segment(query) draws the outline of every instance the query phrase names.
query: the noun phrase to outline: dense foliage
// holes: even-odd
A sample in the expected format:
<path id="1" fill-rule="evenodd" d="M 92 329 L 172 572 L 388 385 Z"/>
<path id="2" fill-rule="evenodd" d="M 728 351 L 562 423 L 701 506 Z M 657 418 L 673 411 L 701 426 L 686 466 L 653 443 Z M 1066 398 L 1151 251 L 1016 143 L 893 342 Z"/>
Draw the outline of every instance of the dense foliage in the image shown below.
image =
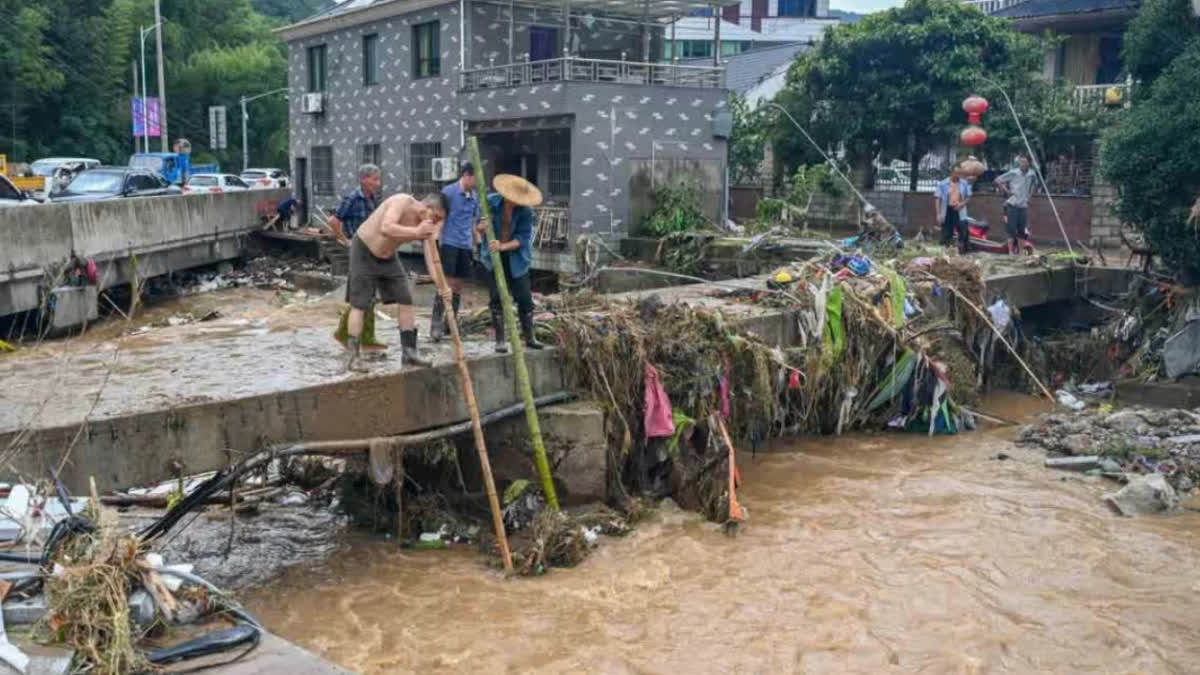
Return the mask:
<path id="1" fill-rule="evenodd" d="M 1044 47 L 1039 39 L 1014 31 L 1005 20 L 989 16 L 956 0 L 908 0 L 902 7 L 868 15 L 854 25 L 839 25 L 827 31 L 821 43 L 801 56 L 789 71 L 787 85 L 776 99 L 824 146 L 843 149 L 856 165 L 875 157 L 919 157 L 956 134 L 965 121 L 960 102 L 974 92 L 997 100 L 991 80 L 1015 93 L 1033 88 L 1041 67 Z M 814 163 L 814 152 L 786 119 L 776 118 L 774 128 L 777 158 L 789 175 L 796 166 Z M 1004 113 L 1001 107 L 987 122 Z"/>
<path id="2" fill-rule="evenodd" d="M 741 96 L 734 94 L 729 97 L 732 120 L 732 130 L 728 143 L 730 178 L 733 185 L 744 185 L 757 183 L 762 178 L 760 174 L 765 155 L 767 135 L 763 109 L 750 107 Z"/>
<path id="3" fill-rule="evenodd" d="M 1200 225 L 1189 223 L 1189 207 L 1200 194 L 1200 104 L 1200 46 L 1194 22 L 1190 22 L 1192 33 L 1190 37 L 1178 30 L 1178 17 L 1164 11 L 1153 1 L 1147 4 L 1137 22 L 1139 31 L 1144 34 L 1173 34 L 1186 42 L 1186 48 L 1160 70 L 1151 84 L 1142 84 L 1134 104 L 1105 138 L 1102 149 L 1103 172 L 1119 191 L 1117 211 L 1122 220 L 1142 230 L 1148 242 L 1168 264 L 1183 272 L 1194 282 L 1200 279 Z M 1136 61 L 1140 69 L 1150 62 Z M 1141 71 L 1148 76 L 1153 68 Z"/>
<path id="4" fill-rule="evenodd" d="M 709 222 L 703 211 L 704 198 L 698 181 L 688 178 L 680 178 L 661 185 L 652 192 L 653 209 L 643 226 L 645 233 L 658 237 L 703 229 Z"/>
<path id="5" fill-rule="evenodd" d="M 1123 39 L 1122 60 L 1131 76 L 1142 85 L 1150 85 L 1187 47 L 1197 36 L 1197 20 L 1193 17 L 1191 0 L 1143 0 L 1138 15 L 1130 24 Z"/>
<path id="6" fill-rule="evenodd" d="M 107 162 L 124 164 L 133 148 L 130 115 L 134 68 L 140 53 L 138 28 L 154 24 L 153 0 L 58 0 L 49 3 L 30 0 L 0 0 L 0 110 L 0 151 L 20 162 L 51 155 L 93 156 Z M 287 85 L 284 45 L 270 30 L 311 10 L 318 0 L 163 0 L 161 4 L 167 89 L 168 127 L 171 139 L 189 138 L 197 155 L 215 157 L 230 168 L 240 168 L 241 140 L 238 98 Z M 283 165 L 286 161 L 286 103 L 281 95 L 253 102 L 250 118 L 250 159 L 255 164 Z M 228 105 L 228 150 L 209 152 L 207 110 L 210 105 Z M 156 91 L 153 34 L 146 39 L 148 90 L 152 97 Z M 151 150 L 161 150 L 161 144 L 152 138 Z"/>

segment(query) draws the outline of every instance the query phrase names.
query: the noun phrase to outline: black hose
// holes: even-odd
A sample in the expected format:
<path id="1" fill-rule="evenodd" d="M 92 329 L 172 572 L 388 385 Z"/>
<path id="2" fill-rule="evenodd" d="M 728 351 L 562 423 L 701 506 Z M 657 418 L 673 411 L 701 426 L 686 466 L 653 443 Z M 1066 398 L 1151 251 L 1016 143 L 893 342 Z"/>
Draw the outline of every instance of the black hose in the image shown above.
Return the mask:
<path id="1" fill-rule="evenodd" d="M 216 631 L 171 647 L 146 651 L 147 660 L 156 665 L 164 665 L 224 652 L 228 651 L 242 645 L 257 646 L 261 638 L 261 629 L 248 624 L 239 624 L 231 628 Z"/>
<path id="2" fill-rule="evenodd" d="M 6 562 L 32 564 L 39 564 L 43 561 L 40 553 L 0 551 L 0 562 Z"/>

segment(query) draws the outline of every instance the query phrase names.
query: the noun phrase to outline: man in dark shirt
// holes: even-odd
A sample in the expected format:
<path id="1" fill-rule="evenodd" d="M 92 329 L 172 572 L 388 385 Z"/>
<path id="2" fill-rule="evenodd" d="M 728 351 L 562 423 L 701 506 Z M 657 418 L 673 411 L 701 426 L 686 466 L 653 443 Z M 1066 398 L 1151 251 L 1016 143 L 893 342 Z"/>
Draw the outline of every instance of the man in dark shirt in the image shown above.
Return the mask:
<path id="1" fill-rule="evenodd" d="M 367 163 L 360 166 L 358 171 L 359 187 L 345 194 L 334 214 L 329 217 L 328 223 L 334 234 L 336 241 L 348 248 L 357 230 L 377 208 L 382 182 L 379 166 Z M 361 347 L 370 350 L 387 349 L 386 344 L 377 341 L 375 337 L 375 307 L 373 301 L 365 314 L 365 323 L 361 338 Z M 349 311 L 348 307 L 341 315 L 338 328 L 333 337 L 347 347 Z M 349 285 L 346 300 L 350 300 Z"/>
<path id="2" fill-rule="evenodd" d="M 382 181 L 379 167 L 369 163 L 361 165 L 358 172 L 359 187 L 345 195 L 334 214 L 329 220 L 329 224 L 338 242 L 344 246 L 349 246 L 357 228 L 365 221 L 376 208 Z"/>

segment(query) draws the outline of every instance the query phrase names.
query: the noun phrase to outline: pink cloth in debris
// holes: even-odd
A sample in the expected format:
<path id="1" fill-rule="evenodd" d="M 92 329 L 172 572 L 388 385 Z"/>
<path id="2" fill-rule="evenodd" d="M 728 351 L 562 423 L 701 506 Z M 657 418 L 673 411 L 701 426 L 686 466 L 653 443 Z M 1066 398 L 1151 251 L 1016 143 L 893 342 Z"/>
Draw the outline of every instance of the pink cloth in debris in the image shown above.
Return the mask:
<path id="1" fill-rule="evenodd" d="M 654 366 L 647 362 L 644 367 L 644 425 L 646 438 L 669 437 L 675 434 L 675 427 L 671 403 L 659 377 L 659 373 Z"/>

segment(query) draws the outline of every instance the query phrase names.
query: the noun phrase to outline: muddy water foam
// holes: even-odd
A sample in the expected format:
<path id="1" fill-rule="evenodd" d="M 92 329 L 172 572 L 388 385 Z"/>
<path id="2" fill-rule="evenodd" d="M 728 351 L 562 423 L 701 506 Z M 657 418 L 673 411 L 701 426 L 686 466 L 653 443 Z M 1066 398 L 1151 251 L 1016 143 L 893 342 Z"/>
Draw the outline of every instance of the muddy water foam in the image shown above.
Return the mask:
<path id="1" fill-rule="evenodd" d="M 1200 531 L 1200 513 L 1164 518 L 1120 519 L 1097 498 L 1109 486 L 1092 479 L 1047 472 L 1040 454 L 1011 446 L 1009 429 L 950 437 L 885 434 L 803 440 L 780 445 L 773 453 L 741 458 L 750 521 L 735 540 L 692 515 L 666 508 L 626 539 L 610 540 L 579 568 L 555 571 L 543 578 L 505 581 L 470 551 L 402 553 L 388 542 L 360 540 L 326 568 L 295 572 L 250 597 L 250 604 L 273 631 L 360 672 L 587 672 L 620 673 L 739 672 L 1117 673 L 1194 672 L 1200 655 L 1200 561 L 1194 542 Z M 1026 399 L 991 411 L 1011 418 L 1029 407 Z"/>

